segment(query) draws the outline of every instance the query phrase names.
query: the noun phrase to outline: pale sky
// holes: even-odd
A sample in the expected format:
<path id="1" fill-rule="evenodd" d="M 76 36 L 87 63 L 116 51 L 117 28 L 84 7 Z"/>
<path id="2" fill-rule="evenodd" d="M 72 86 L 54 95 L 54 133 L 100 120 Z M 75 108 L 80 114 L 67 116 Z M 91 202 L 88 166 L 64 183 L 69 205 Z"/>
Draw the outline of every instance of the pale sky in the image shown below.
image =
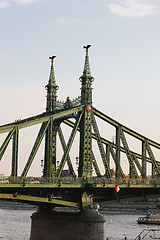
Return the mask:
<path id="1" fill-rule="evenodd" d="M 91 72 L 95 79 L 93 83 L 93 106 L 121 123 L 145 136 L 154 140 L 160 143 L 160 126 L 159 122 L 160 116 L 160 66 L 160 0 L 61 0 L 57 1 L 53 0 L 0 0 L 0 99 L 1 103 L 0 108 L 0 125 L 37 114 L 45 111 L 46 92 L 44 87 L 47 83 L 50 69 L 50 64 L 48 57 L 52 55 L 56 55 L 55 64 L 55 73 L 57 84 L 59 85 L 58 96 L 58 100 L 65 100 L 66 96 L 74 98 L 80 95 L 80 85 L 79 78 L 82 74 L 84 63 L 84 52 L 83 45 L 91 44 L 92 46 L 89 52 L 90 60 Z M 7 160 L 0 162 L 0 173 L 10 174 L 6 166 Z M 26 132 L 26 141 L 30 142 L 28 134 Z"/>

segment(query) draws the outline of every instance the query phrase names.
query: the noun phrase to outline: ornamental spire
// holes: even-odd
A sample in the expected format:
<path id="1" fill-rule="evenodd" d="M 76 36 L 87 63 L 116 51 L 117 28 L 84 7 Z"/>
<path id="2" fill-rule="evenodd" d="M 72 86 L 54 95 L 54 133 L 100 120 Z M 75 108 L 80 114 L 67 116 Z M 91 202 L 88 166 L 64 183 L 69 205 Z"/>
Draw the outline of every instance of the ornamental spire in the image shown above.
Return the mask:
<path id="1" fill-rule="evenodd" d="M 81 104 L 92 104 L 92 83 L 94 80 L 94 79 L 91 74 L 89 62 L 89 59 L 88 50 L 91 46 L 92 45 L 89 45 L 82 47 L 86 49 L 85 63 L 84 66 L 83 74 L 80 78 L 81 83 L 82 81 L 81 94 Z"/>
<path id="2" fill-rule="evenodd" d="M 46 111 L 52 111 L 56 109 L 57 92 L 57 91 L 59 88 L 57 84 L 56 84 L 54 71 L 54 67 L 53 62 L 54 64 L 54 58 L 57 56 L 52 56 L 48 58 L 51 60 L 51 66 L 49 79 L 48 83 L 45 87 L 47 91 L 47 102 Z"/>
<path id="3" fill-rule="evenodd" d="M 54 67 L 53 62 L 54 64 L 54 58 L 56 58 L 56 56 L 53 56 L 48 58 L 51 59 L 51 67 L 49 81 L 47 85 L 45 86 L 48 87 L 52 87 L 57 88 L 58 86 L 56 84 L 54 71 Z"/>
<path id="4" fill-rule="evenodd" d="M 92 45 L 89 45 L 82 47 L 86 49 L 86 53 L 85 62 L 83 74 L 88 73 L 89 74 L 90 73 L 90 69 L 89 60 L 88 50 L 91 46 Z"/>

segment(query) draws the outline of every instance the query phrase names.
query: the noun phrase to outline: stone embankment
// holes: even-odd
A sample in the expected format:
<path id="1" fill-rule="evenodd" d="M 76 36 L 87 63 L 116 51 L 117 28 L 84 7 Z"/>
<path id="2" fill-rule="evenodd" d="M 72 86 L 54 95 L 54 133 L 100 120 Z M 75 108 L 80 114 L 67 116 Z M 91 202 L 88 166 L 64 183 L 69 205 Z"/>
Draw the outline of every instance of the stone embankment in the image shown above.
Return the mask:
<path id="1" fill-rule="evenodd" d="M 134 212 L 140 213 L 153 212 L 160 213 L 160 199 L 156 200 L 153 200 L 137 202 L 131 202 L 119 203 L 108 205 L 102 206 L 100 209 L 100 211 L 115 212 L 127 212 L 131 213 Z"/>

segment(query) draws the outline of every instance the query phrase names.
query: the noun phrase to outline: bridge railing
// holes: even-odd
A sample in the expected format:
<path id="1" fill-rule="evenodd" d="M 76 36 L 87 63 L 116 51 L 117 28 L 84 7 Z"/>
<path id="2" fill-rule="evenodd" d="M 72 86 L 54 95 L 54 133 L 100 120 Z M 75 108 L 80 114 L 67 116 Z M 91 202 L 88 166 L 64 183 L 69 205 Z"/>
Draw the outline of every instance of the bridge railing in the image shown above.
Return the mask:
<path id="1" fill-rule="evenodd" d="M 113 187 L 117 185 L 119 186 L 130 187 L 134 186 L 135 187 L 139 185 L 146 187 L 149 186 L 155 187 L 160 186 L 160 179 L 148 179 L 144 180 L 140 179 L 128 179 L 124 178 L 116 179 L 112 178 L 108 179 L 105 177 L 94 177 L 90 179 L 78 178 L 63 177 L 61 178 L 53 178 L 33 177 L 29 177 L 23 178 L 23 180 L 19 177 L 15 178 L 11 177 L 0 178 L 0 185 L 3 184 L 18 184 L 22 186 L 24 186 L 30 184 L 51 184 L 61 187 L 59 186 L 66 185 L 70 186 L 73 185 L 82 186 L 99 187 L 104 187 L 111 186 Z"/>

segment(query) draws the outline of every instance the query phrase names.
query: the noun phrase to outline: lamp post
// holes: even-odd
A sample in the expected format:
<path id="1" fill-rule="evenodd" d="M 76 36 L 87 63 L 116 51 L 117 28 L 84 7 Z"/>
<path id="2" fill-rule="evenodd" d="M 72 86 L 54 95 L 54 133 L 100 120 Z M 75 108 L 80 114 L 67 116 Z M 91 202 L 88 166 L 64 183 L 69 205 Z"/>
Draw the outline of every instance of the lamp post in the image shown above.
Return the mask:
<path id="1" fill-rule="evenodd" d="M 57 170 L 59 167 L 59 161 L 57 161 Z"/>
<path id="2" fill-rule="evenodd" d="M 79 158 L 77 156 L 76 158 L 76 163 L 77 167 L 79 163 Z"/>
<path id="3" fill-rule="evenodd" d="M 44 160 L 42 158 L 41 163 L 41 167 L 45 166 L 44 165 Z"/>
<path id="4" fill-rule="evenodd" d="M 112 137 L 112 143 L 115 144 L 116 136 L 114 134 Z"/>

